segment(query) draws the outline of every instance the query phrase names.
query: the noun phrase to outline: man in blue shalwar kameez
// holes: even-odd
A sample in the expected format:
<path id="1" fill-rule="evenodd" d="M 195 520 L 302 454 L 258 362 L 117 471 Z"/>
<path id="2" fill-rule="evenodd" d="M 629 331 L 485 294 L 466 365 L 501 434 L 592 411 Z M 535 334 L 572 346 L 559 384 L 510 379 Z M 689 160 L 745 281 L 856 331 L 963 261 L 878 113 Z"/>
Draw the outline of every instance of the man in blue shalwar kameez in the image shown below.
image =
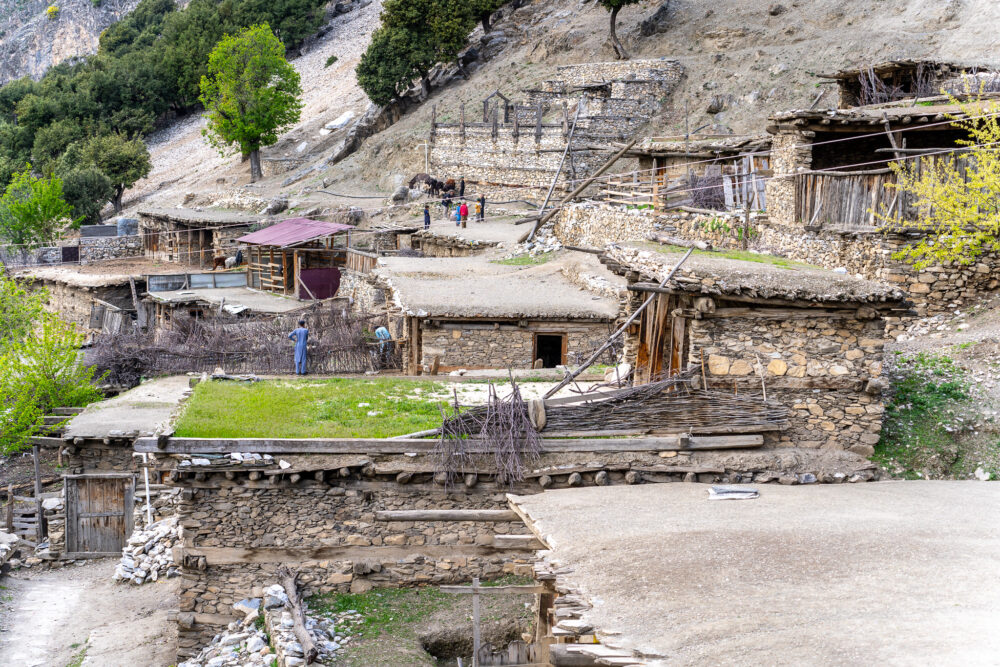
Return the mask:
<path id="1" fill-rule="evenodd" d="M 289 334 L 288 338 L 295 341 L 295 355 L 294 355 L 296 374 L 306 375 L 307 351 L 308 330 L 304 320 L 300 320 L 296 329 Z"/>

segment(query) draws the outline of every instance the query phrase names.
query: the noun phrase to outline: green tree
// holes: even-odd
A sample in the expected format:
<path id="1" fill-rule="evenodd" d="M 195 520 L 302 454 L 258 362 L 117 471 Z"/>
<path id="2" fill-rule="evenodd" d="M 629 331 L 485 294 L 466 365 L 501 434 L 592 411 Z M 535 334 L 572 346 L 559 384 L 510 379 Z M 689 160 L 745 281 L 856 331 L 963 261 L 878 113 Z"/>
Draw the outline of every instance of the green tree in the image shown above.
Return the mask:
<path id="1" fill-rule="evenodd" d="M 298 96 L 301 92 L 299 73 L 285 60 L 285 47 L 274 35 L 267 24 L 251 26 L 236 36 L 225 36 L 209 56 L 208 73 L 201 81 L 201 101 L 207 110 L 208 128 L 202 131 L 211 144 L 222 151 L 235 144 L 242 154 L 250 157 L 251 183 L 261 179 L 260 147 L 276 144 L 279 134 L 299 120 L 302 104 Z"/>
<path id="2" fill-rule="evenodd" d="M 85 166 L 68 171 L 62 175 L 64 199 L 73 208 L 73 213 L 77 218 L 81 218 L 88 224 L 101 224 L 100 212 L 104 205 L 115 197 L 115 190 L 109 178 L 97 168 Z"/>
<path id="3" fill-rule="evenodd" d="M 385 0 L 380 25 L 357 68 L 358 83 L 374 103 L 384 105 L 406 90 L 414 79 L 419 78 L 424 93 L 429 94 L 428 74 L 435 63 L 454 61 L 465 46 L 478 17 L 473 6 L 465 0 Z"/>
<path id="4" fill-rule="evenodd" d="M 0 200 L 0 237 L 8 243 L 25 248 L 37 247 L 54 241 L 73 223 L 71 207 L 64 201 L 61 179 L 55 176 L 34 177 L 29 163 L 23 171 L 15 175 Z"/>
<path id="5" fill-rule="evenodd" d="M 617 58 L 621 60 L 629 60 L 629 55 L 617 37 L 616 30 L 617 17 L 620 10 L 627 5 L 637 4 L 640 0 L 599 0 L 601 5 L 610 12 L 610 20 L 609 41 L 611 42 Z"/>
<path id="6" fill-rule="evenodd" d="M 124 192 L 138 181 L 148 175 L 152 167 L 148 150 L 144 142 L 138 138 L 129 139 L 119 134 L 114 133 L 92 137 L 82 147 L 82 157 L 108 178 L 113 188 L 110 200 L 116 213 L 120 213 L 122 209 L 122 199 Z"/>
<path id="7" fill-rule="evenodd" d="M 957 155 L 938 155 L 921 157 L 919 161 L 909 160 L 889 163 L 890 168 L 896 176 L 896 183 L 890 185 L 906 194 L 908 199 L 915 203 L 916 219 L 899 219 L 889 210 L 873 212 L 887 230 L 921 230 L 925 234 L 918 242 L 905 246 L 892 257 L 921 269 L 933 264 L 954 262 L 964 265 L 971 264 L 985 252 L 1000 248 L 1000 181 L 1000 103 L 975 100 L 963 103 L 952 97 L 951 104 L 960 105 L 966 118 L 956 119 L 952 125 L 967 132 L 968 139 L 956 140 L 957 145 L 967 147 Z"/>

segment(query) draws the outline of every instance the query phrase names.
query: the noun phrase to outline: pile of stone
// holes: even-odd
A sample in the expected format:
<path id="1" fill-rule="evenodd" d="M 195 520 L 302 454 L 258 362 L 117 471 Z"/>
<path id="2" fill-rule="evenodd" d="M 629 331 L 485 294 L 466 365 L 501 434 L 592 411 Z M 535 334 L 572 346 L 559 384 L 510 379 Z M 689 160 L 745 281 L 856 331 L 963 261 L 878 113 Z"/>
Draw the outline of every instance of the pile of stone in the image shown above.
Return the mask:
<path id="1" fill-rule="evenodd" d="M 172 516 L 151 524 L 147 529 L 135 531 L 124 548 L 122 557 L 112 577 L 115 582 L 128 582 L 134 585 L 157 581 L 160 576 L 173 577 L 178 576 L 180 570 L 173 561 L 172 548 L 180 541 L 177 516 Z"/>
<path id="2" fill-rule="evenodd" d="M 299 667 L 305 664 L 303 648 L 294 635 L 291 608 L 286 592 L 279 583 L 266 588 L 263 598 L 244 599 L 233 605 L 233 609 L 244 616 L 244 621 L 234 621 L 227 626 L 227 631 L 215 637 L 212 642 L 193 658 L 179 664 L 178 667 Z M 318 650 L 317 660 L 312 665 L 333 665 L 338 654 L 349 639 L 336 633 L 333 619 L 306 616 L 306 626 Z M 339 615 L 355 623 L 361 622 L 360 614 L 353 611 Z"/>
<path id="3" fill-rule="evenodd" d="M 554 234 L 551 227 L 540 230 L 533 239 L 528 241 L 511 246 L 511 250 L 508 254 L 504 255 L 504 259 L 508 259 L 520 256 L 527 255 L 534 257 L 539 255 L 557 251 L 563 248 L 563 244 Z"/>
<path id="4" fill-rule="evenodd" d="M 16 535 L 10 534 L 0 531 L 0 566 L 6 563 L 10 560 L 19 541 L 19 537 Z"/>

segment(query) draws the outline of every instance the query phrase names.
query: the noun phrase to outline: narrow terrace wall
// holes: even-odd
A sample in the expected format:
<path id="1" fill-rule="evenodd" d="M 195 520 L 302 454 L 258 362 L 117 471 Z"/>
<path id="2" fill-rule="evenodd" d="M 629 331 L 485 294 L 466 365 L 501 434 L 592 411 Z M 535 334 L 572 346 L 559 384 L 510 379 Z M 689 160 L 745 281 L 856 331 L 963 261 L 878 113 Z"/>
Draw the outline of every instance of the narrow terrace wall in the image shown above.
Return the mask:
<path id="1" fill-rule="evenodd" d="M 520 327 L 515 323 L 499 323 L 499 329 L 490 322 L 463 323 L 459 322 L 445 323 L 441 326 L 435 326 L 424 320 L 421 324 L 422 348 L 420 362 L 424 368 L 430 368 L 438 356 L 442 370 L 496 368 L 532 368 L 535 333 L 566 334 L 566 361 L 571 363 L 578 358 L 582 359 L 605 341 L 610 332 L 609 323 L 561 322 L 531 321 L 527 327 Z"/>
<path id="2" fill-rule="evenodd" d="M 751 250 L 829 269 L 845 269 L 849 274 L 896 285 L 907 291 L 919 316 L 931 315 L 953 309 L 1000 288 L 1000 250 L 989 251 L 974 264 L 963 266 L 953 262 L 930 267 L 919 271 L 904 263 L 895 260 L 891 257 L 913 239 L 870 232 L 807 231 L 802 228 L 773 223 L 771 216 L 763 217 L 755 214 L 751 220 Z M 684 213 L 662 214 L 610 205 L 580 204 L 564 209 L 557 218 L 554 229 L 558 238 L 565 244 L 601 248 L 613 243 L 646 241 L 651 233 L 659 232 L 685 239 L 706 241 L 718 249 L 741 249 L 737 231 L 743 224 L 742 215 L 722 213 L 712 216 Z M 899 318 L 886 318 L 892 332 L 899 326 Z"/>
<path id="3" fill-rule="evenodd" d="M 506 509 L 505 490 L 489 484 L 449 492 L 432 482 L 405 484 L 393 481 L 394 473 L 363 478 L 354 467 L 349 479 L 339 478 L 335 470 L 327 473 L 337 481 L 327 484 L 310 479 L 294 485 L 285 482 L 273 489 L 266 481 L 252 482 L 244 478 L 234 483 L 217 475 L 202 483 L 187 483 L 179 506 L 184 547 L 174 557 L 183 564 L 179 620 L 179 656 L 191 656 L 230 620 L 232 604 L 248 594 L 259 595 L 264 584 L 274 580 L 277 567 L 283 564 L 300 572 L 307 594 L 332 591 L 364 591 L 374 586 L 400 586 L 468 581 L 474 576 L 494 578 L 528 563 L 517 555 L 491 549 L 492 533 L 525 533 L 522 524 L 380 522 L 375 519 L 375 511 L 410 509 Z M 328 547 L 338 547 L 334 556 L 311 556 Z"/>

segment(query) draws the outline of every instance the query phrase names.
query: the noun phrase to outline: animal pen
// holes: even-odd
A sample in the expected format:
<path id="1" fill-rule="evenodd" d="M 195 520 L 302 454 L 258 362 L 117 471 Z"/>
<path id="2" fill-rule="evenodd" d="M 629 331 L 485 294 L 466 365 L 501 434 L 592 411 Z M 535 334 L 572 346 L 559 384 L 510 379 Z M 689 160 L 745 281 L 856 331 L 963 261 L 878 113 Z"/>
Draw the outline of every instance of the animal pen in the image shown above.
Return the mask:
<path id="1" fill-rule="evenodd" d="M 347 264 L 348 232 L 354 228 L 348 225 L 311 220 L 304 218 L 293 218 L 241 237 L 237 241 L 247 245 L 247 284 L 251 287 L 307 300 L 327 299 L 336 295 L 340 282 L 340 268 Z"/>

